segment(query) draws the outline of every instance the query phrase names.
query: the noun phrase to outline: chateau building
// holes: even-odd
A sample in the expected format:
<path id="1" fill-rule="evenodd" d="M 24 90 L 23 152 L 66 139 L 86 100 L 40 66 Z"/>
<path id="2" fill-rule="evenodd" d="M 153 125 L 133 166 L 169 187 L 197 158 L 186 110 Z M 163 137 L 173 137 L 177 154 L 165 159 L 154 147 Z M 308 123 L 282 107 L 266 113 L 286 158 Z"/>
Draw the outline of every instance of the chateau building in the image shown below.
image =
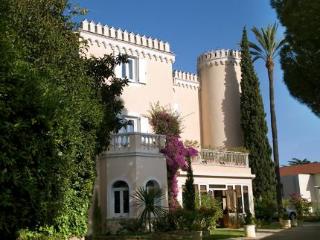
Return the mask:
<path id="1" fill-rule="evenodd" d="M 254 177 L 248 163 L 248 154 L 237 150 L 242 146 L 242 134 L 240 124 L 240 52 L 233 50 L 217 50 L 204 53 L 199 56 L 197 62 L 198 75 L 173 69 L 175 58 L 168 42 L 149 37 L 85 20 L 80 30 L 80 36 L 88 42 L 87 56 L 101 57 L 105 54 L 126 54 L 130 57 L 128 63 L 115 67 L 116 77 L 128 77 L 129 85 L 125 87 L 121 97 L 124 102 L 125 107 L 122 114 L 129 122 L 128 126 L 112 136 L 110 148 L 100 156 L 97 166 L 98 170 L 98 179 L 95 187 L 98 193 L 99 202 L 104 219 L 114 219 L 126 217 L 136 217 L 139 211 L 132 203 L 131 194 L 140 187 L 159 187 L 167 194 L 167 171 L 165 157 L 158 151 L 165 145 L 165 136 L 154 134 L 146 116 L 152 104 L 159 102 L 161 106 L 169 107 L 178 112 L 182 117 L 183 132 L 180 137 L 184 140 L 195 140 L 200 144 L 199 156 L 192 161 L 195 188 L 200 200 L 202 194 L 209 194 L 221 202 L 221 207 L 231 214 L 242 213 L 249 211 L 254 212 L 252 188 L 252 181 Z M 187 172 L 180 171 L 178 178 L 179 195 L 178 200 L 182 205 L 182 196 Z M 168 206 L 167 195 L 162 201 L 162 206 Z"/>

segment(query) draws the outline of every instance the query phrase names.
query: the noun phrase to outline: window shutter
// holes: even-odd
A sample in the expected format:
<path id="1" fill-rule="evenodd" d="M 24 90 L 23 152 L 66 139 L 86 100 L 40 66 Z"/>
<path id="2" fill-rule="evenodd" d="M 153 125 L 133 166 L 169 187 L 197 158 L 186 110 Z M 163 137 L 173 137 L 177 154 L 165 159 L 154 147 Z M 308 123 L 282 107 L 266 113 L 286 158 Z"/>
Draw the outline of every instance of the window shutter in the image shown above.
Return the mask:
<path id="1" fill-rule="evenodd" d="M 144 59 L 139 59 L 139 65 L 138 63 L 139 71 L 138 69 L 139 77 L 139 81 L 140 83 L 144 83 L 144 85 L 147 81 L 146 76 L 146 60 Z"/>
<path id="2" fill-rule="evenodd" d="M 122 64 L 120 65 L 116 65 L 114 70 L 115 72 L 116 79 L 117 78 L 121 78 L 122 76 L 121 77 Z"/>
<path id="3" fill-rule="evenodd" d="M 144 117 L 141 117 L 140 120 L 141 128 L 141 132 L 144 133 L 149 133 L 149 123 L 148 118 Z"/>

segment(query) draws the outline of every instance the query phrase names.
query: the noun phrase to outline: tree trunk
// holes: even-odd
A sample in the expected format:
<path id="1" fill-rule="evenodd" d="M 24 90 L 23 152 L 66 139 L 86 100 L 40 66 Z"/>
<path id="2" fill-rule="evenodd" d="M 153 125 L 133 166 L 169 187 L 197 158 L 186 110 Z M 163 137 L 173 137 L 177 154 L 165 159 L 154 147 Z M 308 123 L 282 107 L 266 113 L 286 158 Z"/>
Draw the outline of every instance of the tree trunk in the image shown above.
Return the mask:
<path id="1" fill-rule="evenodd" d="M 275 171 L 277 184 L 276 186 L 277 194 L 277 198 L 278 214 L 281 214 L 283 210 L 282 201 L 282 187 L 280 177 L 279 162 L 278 141 L 277 131 L 276 116 L 275 110 L 274 93 L 274 89 L 273 68 L 273 63 L 267 65 L 269 81 L 269 93 L 270 103 L 271 123 L 272 132 L 273 148 L 273 152 L 275 167 Z"/>

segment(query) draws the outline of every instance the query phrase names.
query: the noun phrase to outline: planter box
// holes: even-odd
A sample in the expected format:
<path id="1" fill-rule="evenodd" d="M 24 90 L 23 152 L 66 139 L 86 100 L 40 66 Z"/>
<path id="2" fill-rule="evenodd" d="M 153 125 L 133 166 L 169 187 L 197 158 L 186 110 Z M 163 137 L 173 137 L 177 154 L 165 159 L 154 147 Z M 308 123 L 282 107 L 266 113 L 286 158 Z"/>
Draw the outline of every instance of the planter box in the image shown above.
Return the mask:
<path id="1" fill-rule="evenodd" d="M 252 237 L 252 238 L 256 237 L 255 226 L 256 225 L 244 225 L 245 236 L 248 237 Z"/>
<path id="2" fill-rule="evenodd" d="M 280 219 L 280 224 L 283 229 L 287 229 L 291 228 L 291 220 L 286 220 Z"/>

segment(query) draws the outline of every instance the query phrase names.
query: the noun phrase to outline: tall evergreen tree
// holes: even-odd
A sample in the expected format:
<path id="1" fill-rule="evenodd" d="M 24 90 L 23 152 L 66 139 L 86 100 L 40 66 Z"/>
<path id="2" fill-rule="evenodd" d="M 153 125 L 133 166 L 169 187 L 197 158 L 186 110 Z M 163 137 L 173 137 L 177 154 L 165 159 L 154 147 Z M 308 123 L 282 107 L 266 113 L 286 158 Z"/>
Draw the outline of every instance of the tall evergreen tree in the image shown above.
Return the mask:
<path id="1" fill-rule="evenodd" d="M 188 166 L 187 173 L 187 178 L 185 184 L 185 190 L 183 194 L 183 205 L 185 209 L 190 210 L 195 210 L 195 195 L 194 182 L 192 166 L 190 157 L 187 157 Z"/>
<path id="2" fill-rule="evenodd" d="M 244 136 L 244 145 L 249 151 L 249 163 L 252 171 L 256 176 L 253 182 L 253 191 L 255 199 L 257 200 L 261 198 L 274 198 L 275 194 L 275 179 L 274 168 L 271 156 L 271 149 L 268 141 L 267 134 L 268 130 L 265 118 L 266 116 L 264 110 L 263 101 L 260 92 L 258 78 L 254 70 L 253 64 L 249 49 L 249 44 L 246 29 L 244 28 L 242 37 L 241 46 L 241 94 L 240 104 L 241 110 L 241 124 Z"/>

